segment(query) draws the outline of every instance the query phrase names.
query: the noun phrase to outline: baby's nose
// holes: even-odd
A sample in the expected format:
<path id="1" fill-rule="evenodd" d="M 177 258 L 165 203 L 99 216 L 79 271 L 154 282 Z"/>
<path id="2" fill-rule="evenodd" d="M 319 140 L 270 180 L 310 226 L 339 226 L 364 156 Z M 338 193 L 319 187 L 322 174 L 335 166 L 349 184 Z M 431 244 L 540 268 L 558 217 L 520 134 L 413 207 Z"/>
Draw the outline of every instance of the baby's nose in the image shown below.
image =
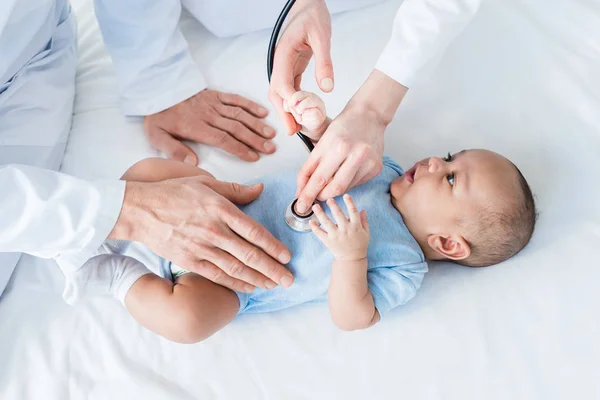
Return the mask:
<path id="1" fill-rule="evenodd" d="M 428 161 L 428 170 L 430 173 L 434 173 L 438 171 L 440 167 L 442 162 L 444 161 L 437 157 L 430 157 Z"/>

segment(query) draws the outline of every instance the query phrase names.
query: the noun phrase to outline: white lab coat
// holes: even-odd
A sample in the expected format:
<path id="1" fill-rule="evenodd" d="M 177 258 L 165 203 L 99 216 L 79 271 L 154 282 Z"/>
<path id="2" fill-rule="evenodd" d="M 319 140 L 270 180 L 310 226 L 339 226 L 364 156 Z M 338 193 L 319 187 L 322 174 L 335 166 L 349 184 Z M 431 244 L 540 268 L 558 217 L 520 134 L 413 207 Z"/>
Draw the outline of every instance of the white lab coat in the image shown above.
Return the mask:
<path id="1" fill-rule="evenodd" d="M 0 5 L 0 126 L 0 294 L 4 288 L 22 253 L 57 259 L 62 268 L 75 268 L 93 254 L 112 229 L 121 209 L 124 191 L 124 182 L 87 182 L 53 171 L 60 167 L 70 128 L 75 88 L 76 48 L 76 25 L 66 0 L 1 0 Z"/>
<path id="2" fill-rule="evenodd" d="M 0 157 L 0 291 L 22 252 L 56 259 L 64 270 L 76 268 L 92 255 L 111 231 L 120 213 L 125 187 L 124 182 L 87 182 L 44 169 L 59 168 L 69 131 L 74 92 L 75 58 L 75 26 L 66 0 L 1 0 L 0 5 Z M 123 108 L 126 114 L 145 115 L 163 110 L 206 88 L 206 83 L 191 57 L 178 25 L 182 0 L 95 0 L 97 13 L 106 45 L 113 58 L 122 92 Z M 395 20 L 393 34 L 377 65 L 378 69 L 409 87 L 427 63 L 439 56 L 475 13 L 481 0 L 405 0 Z M 184 0 L 185 7 L 218 36 L 233 35 L 265 28 L 272 24 L 286 0 Z M 357 7 L 377 0 L 330 0 L 328 4 L 333 12 Z M 14 165 L 27 163 L 35 167 Z"/>
<path id="3" fill-rule="evenodd" d="M 166 109 L 192 96 L 208 86 L 191 56 L 184 38 L 179 28 L 179 22 L 182 6 L 217 36 L 228 36 L 240 34 L 272 26 L 286 0 L 139 0 L 133 1 L 111 0 L 95 0 L 96 13 L 107 49 L 112 56 L 121 92 L 122 109 L 126 115 L 149 115 Z M 439 58 L 449 43 L 473 17 L 481 0 L 404 0 L 395 19 L 393 33 L 376 67 L 405 86 L 410 86 L 428 63 Z M 378 2 L 382 0 L 328 0 L 327 4 L 331 12 L 343 11 Z"/>

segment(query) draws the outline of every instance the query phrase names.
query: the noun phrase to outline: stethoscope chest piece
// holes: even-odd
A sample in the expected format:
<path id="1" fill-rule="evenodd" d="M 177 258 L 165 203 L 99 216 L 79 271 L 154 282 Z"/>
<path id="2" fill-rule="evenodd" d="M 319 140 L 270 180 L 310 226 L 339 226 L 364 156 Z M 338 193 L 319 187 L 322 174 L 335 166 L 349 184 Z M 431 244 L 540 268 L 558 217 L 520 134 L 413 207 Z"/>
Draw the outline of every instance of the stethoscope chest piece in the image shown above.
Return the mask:
<path id="1" fill-rule="evenodd" d="M 310 221 L 315 221 L 318 225 L 319 222 L 316 216 L 312 210 L 311 210 L 309 214 L 303 216 L 299 214 L 295 211 L 295 206 L 298 199 L 294 199 L 287 207 L 285 213 L 285 220 L 288 226 L 292 229 L 299 232 L 306 232 L 311 231 Z"/>

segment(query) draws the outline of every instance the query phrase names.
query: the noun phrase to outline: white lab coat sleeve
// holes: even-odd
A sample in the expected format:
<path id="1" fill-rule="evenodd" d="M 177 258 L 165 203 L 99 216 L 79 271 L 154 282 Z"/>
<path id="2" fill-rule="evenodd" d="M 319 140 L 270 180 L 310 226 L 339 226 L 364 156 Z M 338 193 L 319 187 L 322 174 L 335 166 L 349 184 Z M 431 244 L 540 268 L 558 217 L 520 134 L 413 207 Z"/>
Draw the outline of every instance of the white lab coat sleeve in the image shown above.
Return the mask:
<path id="1" fill-rule="evenodd" d="M 191 55 L 186 41 L 179 28 L 179 21 L 181 13 L 181 0 L 95 0 L 95 11 L 106 47 L 112 58 L 121 94 L 121 103 L 123 111 L 126 115 L 149 115 L 162 111 L 191 97 L 206 88 L 206 83 L 197 65 Z"/>
<path id="2" fill-rule="evenodd" d="M 34 167 L 14 165 L 0 166 L 0 252 L 21 252 L 44 258 L 54 258 L 65 272 L 78 268 L 95 253 L 112 230 L 119 216 L 124 198 L 125 181 L 103 181 L 89 182 L 57 172 Z"/>
<path id="3" fill-rule="evenodd" d="M 472 19 L 478 10 L 481 0 L 404 0 L 399 9 L 394 21 L 392 34 L 377 63 L 376 68 L 398 82 L 407 87 L 411 86 L 423 71 L 433 62 L 439 60 L 448 46 Z"/>

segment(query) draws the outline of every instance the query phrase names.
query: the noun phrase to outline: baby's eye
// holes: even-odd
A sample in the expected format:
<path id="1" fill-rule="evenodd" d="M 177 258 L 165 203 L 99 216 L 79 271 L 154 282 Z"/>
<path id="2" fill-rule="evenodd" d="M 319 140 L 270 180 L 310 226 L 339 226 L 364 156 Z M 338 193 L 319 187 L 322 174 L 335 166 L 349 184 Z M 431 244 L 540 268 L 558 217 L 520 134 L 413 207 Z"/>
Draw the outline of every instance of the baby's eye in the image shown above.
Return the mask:
<path id="1" fill-rule="evenodd" d="M 452 156 L 450 152 L 448 152 L 447 156 L 442 159 L 446 162 L 451 162 L 452 160 Z"/>
<path id="2" fill-rule="evenodd" d="M 451 173 L 447 175 L 447 179 L 450 185 L 453 186 L 454 186 L 454 182 L 455 174 L 453 173 Z"/>

